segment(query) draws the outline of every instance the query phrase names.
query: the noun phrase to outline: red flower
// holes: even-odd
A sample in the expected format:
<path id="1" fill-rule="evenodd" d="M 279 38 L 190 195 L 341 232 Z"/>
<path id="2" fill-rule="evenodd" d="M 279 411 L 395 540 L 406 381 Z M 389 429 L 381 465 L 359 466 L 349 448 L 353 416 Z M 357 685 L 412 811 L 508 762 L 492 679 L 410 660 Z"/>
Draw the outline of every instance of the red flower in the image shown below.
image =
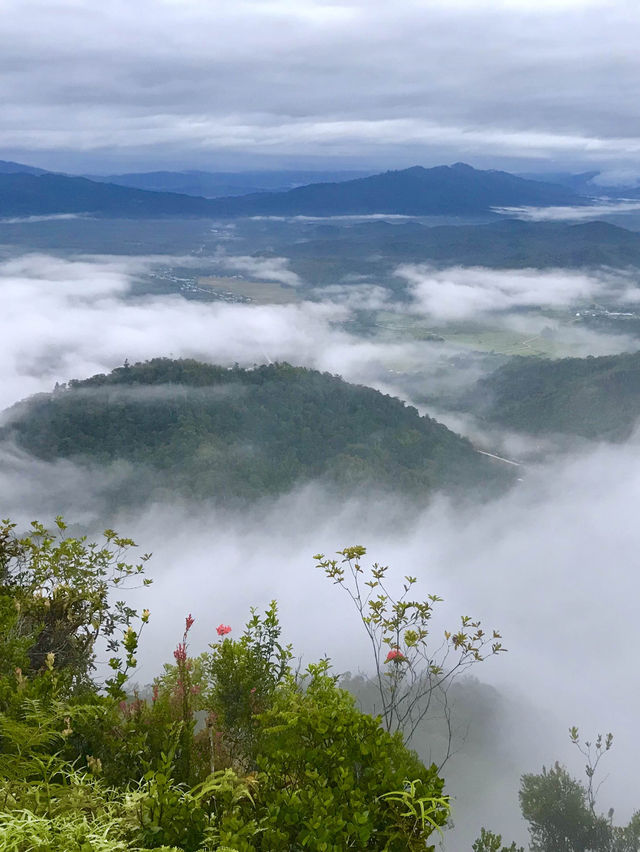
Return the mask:
<path id="1" fill-rule="evenodd" d="M 232 628 L 228 625 L 220 624 L 216 629 L 217 632 L 219 636 L 223 636 L 231 632 Z"/>
<path id="2" fill-rule="evenodd" d="M 177 648 L 173 652 L 175 660 L 179 663 L 184 663 L 187 658 L 186 644 L 184 642 L 179 642 Z"/>
<path id="3" fill-rule="evenodd" d="M 390 650 L 387 655 L 385 662 L 389 662 L 393 661 L 400 662 L 405 660 L 405 657 L 399 649 L 395 648 Z"/>
<path id="4" fill-rule="evenodd" d="M 190 612 L 189 614 L 186 618 L 186 624 L 185 633 L 189 631 L 192 626 L 194 622 L 194 618 L 192 616 Z"/>

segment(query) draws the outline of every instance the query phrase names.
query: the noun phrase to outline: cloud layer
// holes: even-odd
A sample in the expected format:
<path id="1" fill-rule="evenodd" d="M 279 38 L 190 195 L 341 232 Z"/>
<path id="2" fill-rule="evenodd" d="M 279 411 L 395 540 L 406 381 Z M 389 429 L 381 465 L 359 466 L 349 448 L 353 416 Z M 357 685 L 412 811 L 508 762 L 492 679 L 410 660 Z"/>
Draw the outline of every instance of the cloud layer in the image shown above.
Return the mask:
<path id="1" fill-rule="evenodd" d="M 25 157 L 62 168 L 149 164 L 177 166 L 336 161 L 394 165 L 471 159 L 478 164 L 532 162 L 551 156 L 559 160 L 603 163 L 620 170 L 637 158 L 640 142 L 635 118 L 628 108 L 628 92 L 636 90 L 640 67 L 636 46 L 640 12 L 633 0 L 549 0 L 545 2 L 470 0 L 411 0 L 391 6 L 383 0 L 239 0 L 233 3 L 211 3 L 206 0 L 117 0 L 101 5 L 85 0 L 5 0 L 0 40 L 3 116 L 0 147 L 15 159 Z"/>
<path id="2" fill-rule="evenodd" d="M 474 320 L 485 321 L 489 314 L 533 307 L 548 308 L 568 308 L 576 304 L 602 299 L 614 304 L 636 302 L 640 299 L 640 294 L 633 279 L 621 273 L 581 273 L 562 269 L 543 271 L 531 269 L 517 270 L 499 270 L 481 267 L 453 267 L 438 271 L 427 264 L 407 264 L 399 267 L 396 274 L 408 282 L 415 300 L 414 309 L 438 321 Z"/>

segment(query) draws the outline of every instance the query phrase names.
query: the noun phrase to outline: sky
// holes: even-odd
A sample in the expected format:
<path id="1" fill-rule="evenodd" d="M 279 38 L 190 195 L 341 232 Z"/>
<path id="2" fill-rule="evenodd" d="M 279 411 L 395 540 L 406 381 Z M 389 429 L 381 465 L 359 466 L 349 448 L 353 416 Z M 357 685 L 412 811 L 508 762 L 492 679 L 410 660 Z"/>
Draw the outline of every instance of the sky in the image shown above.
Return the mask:
<path id="1" fill-rule="evenodd" d="M 612 180 L 639 174 L 640 128 L 635 108 L 640 84 L 640 6 L 633 0 L 359 0 L 117 0 L 0 0 L 0 99 L 3 105 L 0 157 L 67 171 L 101 172 L 166 168 L 207 168 L 213 170 L 298 167 L 387 168 L 466 161 L 476 166 L 531 171 L 601 168 Z"/>

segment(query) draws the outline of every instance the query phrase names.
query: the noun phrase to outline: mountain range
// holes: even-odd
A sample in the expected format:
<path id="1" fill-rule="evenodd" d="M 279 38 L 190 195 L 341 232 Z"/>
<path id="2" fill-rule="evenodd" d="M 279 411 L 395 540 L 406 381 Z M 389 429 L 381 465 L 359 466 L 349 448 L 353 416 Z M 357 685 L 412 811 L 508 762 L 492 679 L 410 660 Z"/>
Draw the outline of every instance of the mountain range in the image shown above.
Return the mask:
<path id="1" fill-rule="evenodd" d="M 454 165 L 426 169 L 419 166 L 341 182 L 311 184 L 282 192 L 262 192 L 244 196 L 210 199 L 174 193 L 151 191 L 49 172 L 39 174 L 32 172 L 0 171 L 0 216 L 7 217 L 85 213 L 105 217 L 147 218 L 173 216 L 222 218 L 244 216 L 330 216 L 383 214 L 392 215 L 488 215 L 494 207 L 568 205 L 582 205 L 587 201 L 566 187 L 520 178 L 505 172 L 479 170 L 458 162 Z"/>
<path id="2" fill-rule="evenodd" d="M 299 186 L 322 182 L 341 182 L 369 175 L 371 172 L 349 171 L 318 171 L 282 170 L 234 172 L 211 172 L 195 170 L 185 171 L 164 171 L 116 174 L 102 176 L 82 175 L 91 180 L 159 192 L 168 192 L 212 198 L 247 195 L 262 192 L 283 192 Z"/>

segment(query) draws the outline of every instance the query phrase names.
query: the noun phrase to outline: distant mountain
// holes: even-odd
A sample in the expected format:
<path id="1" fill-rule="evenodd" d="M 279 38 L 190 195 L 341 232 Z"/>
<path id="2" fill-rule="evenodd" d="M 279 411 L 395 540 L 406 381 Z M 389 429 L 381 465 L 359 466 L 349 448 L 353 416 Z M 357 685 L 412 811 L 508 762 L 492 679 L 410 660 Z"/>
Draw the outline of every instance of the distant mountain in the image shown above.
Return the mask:
<path id="1" fill-rule="evenodd" d="M 210 207 L 213 202 L 207 199 L 169 193 L 151 192 L 92 181 L 84 178 L 48 173 L 39 175 L 23 173 L 0 174 L 0 216 L 14 216 L 49 215 L 65 213 L 91 213 L 97 215 L 115 217 L 151 218 L 168 216 L 183 217 L 202 217 L 214 215 Z"/>
<path id="2" fill-rule="evenodd" d="M 519 176 L 529 179 L 541 180 L 564 186 L 581 195 L 593 198 L 605 198 L 620 199 L 629 198 L 633 199 L 640 198 L 640 188 L 639 184 L 612 186 L 597 182 L 596 178 L 602 173 L 596 170 L 581 173 L 557 172 L 538 174 L 523 174 Z"/>
<path id="3" fill-rule="evenodd" d="M 531 434 L 563 433 L 593 439 L 620 441 L 629 438 L 640 418 L 640 352 L 609 356 L 552 360 L 520 357 L 514 358 L 479 383 L 466 402 L 466 407 L 488 420 L 510 429 Z"/>
<path id="4" fill-rule="evenodd" d="M 567 188 L 520 178 L 505 172 L 477 170 L 463 163 L 427 169 L 419 166 L 339 183 L 325 183 L 296 188 L 285 193 L 269 193 L 233 199 L 219 199 L 214 202 L 221 215 L 310 215 L 314 216 L 388 214 L 413 215 L 475 215 L 489 213 L 493 207 L 524 206 L 572 205 L 584 204 L 585 200 Z"/>
<path id="5" fill-rule="evenodd" d="M 24 173 L 34 175 L 46 174 L 47 170 L 24 164 L 0 160 L 0 174 L 5 174 Z"/>
<path id="6" fill-rule="evenodd" d="M 505 172 L 477 170 L 463 164 L 427 169 L 419 167 L 341 182 L 313 184 L 280 193 L 261 193 L 238 197 L 208 199 L 171 193 L 153 192 L 80 178 L 48 173 L 38 176 L 22 173 L 0 174 L 0 216 L 18 216 L 86 212 L 115 217 L 194 216 L 228 217 L 254 215 L 364 215 L 374 213 L 414 215 L 457 215 L 486 214 L 495 206 L 531 206 L 586 203 L 566 188 L 518 178 Z"/>
<path id="7" fill-rule="evenodd" d="M 128 499 L 141 501 L 158 494 L 182 494 L 223 500 L 284 492 L 298 482 L 320 479 L 346 489 L 374 486 L 423 496 L 440 489 L 456 492 L 501 487 L 509 481 L 506 471 L 475 451 L 467 440 L 400 401 L 369 388 L 350 384 L 337 377 L 281 363 L 249 370 L 224 368 L 187 360 L 155 359 L 149 362 L 120 368 L 109 374 L 70 383 L 69 387 L 33 397 L 5 412 L 5 426 L 0 429 L 0 438 L 11 440 L 42 459 L 70 458 L 85 464 L 117 462 L 129 466 Z M 119 486 L 119 501 L 125 496 Z"/>
<path id="8" fill-rule="evenodd" d="M 85 175 L 91 180 L 153 191 L 168 192 L 212 198 L 231 196 L 239 196 L 268 191 L 285 191 L 298 186 L 321 182 L 331 181 L 340 182 L 368 175 L 371 172 L 357 171 L 300 171 L 284 170 L 278 171 L 218 172 L 192 171 L 163 171 L 136 173 L 130 173 L 102 176 Z"/>

